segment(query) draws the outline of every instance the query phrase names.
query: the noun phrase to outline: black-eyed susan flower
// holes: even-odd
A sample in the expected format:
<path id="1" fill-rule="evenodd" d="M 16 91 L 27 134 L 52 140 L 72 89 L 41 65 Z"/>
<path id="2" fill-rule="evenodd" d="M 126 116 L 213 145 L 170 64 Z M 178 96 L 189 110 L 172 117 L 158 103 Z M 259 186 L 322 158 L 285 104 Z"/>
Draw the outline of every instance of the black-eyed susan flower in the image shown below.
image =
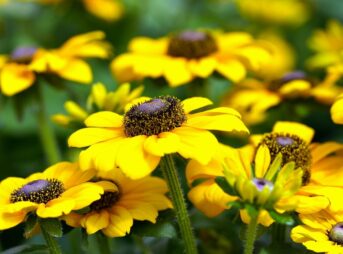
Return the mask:
<path id="1" fill-rule="evenodd" d="M 60 49 L 50 50 L 34 47 L 17 47 L 9 56 L 3 55 L 0 58 L 0 89 L 2 93 L 8 96 L 12 96 L 25 90 L 35 84 L 37 74 L 48 73 L 57 75 L 65 79 L 83 83 L 88 83 L 92 81 L 92 72 L 89 65 L 82 59 L 92 57 L 107 58 L 109 55 L 109 45 L 103 41 L 105 34 L 102 32 L 98 31 L 76 36 L 68 40 Z"/>
<path id="2" fill-rule="evenodd" d="M 258 70 L 261 64 L 269 60 L 270 54 L 263 43 L 255 40 L 251 35 L 243 32 L 221 33 L 198 31 L 185 31 L 168 37 L 153 39 L 145 37 L 134 38 L 129 45 L 129 52 L 121 55 L 114 59 L 111 65 L 112 71 L 114 75 L 120 82 L 124 82 L 134 80 L 139 80 L 145 78 L 155 78 L 164 77 L 170 86 L 175 87 L 189 82 L 196 78 L 208 78 L 212 73 L 217 72 L 227 78 L 235 82 L 242 80 L 246 75 L 248 70 Z"/>
<path id="3" fill-rule="evenodd" d="M 239 111 L 242 115 L 243 120 L 248 124 L 256 124 L 261 122 L 266 118 L 267 110 L 284 102 L 299 99 L 306 100 L 311 98 L 315 99 L 318 103 L 331 106 L 336 97 L 343 89 L 336 85 L 335 83 L 339 77 L 335 72 L 329 71 L 323 81 L 317 82 L 308 77 L 303 71 L 293 71 L 282 76 L 281 78 L 270 81 L 263 82 L 256 79 L 248 79 L 240 83 L 234 90 L 229 92 L 224 98 L 221 105 L 232 107 Z M 265 98 L 262 100 L 258 98 Z"/>
<path id="4" fill-rule="evenodd" d="M 52 116 L 52 120 L 56 123 L 63 126 L 67 126 L 74 123 L 78 124 L 82 126 L 85 119 L 91 114 L 95 112 L 102 111 L 112 111 L 118 113 L 124 113 L 125 106 L 133 101 L 140 96 L 143 91 L 143 86 L 138 87 L 132 90 L 129 83 L 122 84 L 114 91 L 108 91 L 106 87 L 101 83 L 97 83 L 92 86 L 92 89 L 88 97 L 87 101 L 87 105 L 83 107 L 75 102 L 70 100 L 64 103 L 64 107 L 68 114 L 69 115 L 60 114 L 56 114 Z"/>
<path id="5" fill-rule="evenodd" d="M 90 147 L 80 153 L 80 164 L 82 169 L 94 168 L 103 171 L 109 171 L 114 169 L 118 166 L 127 176 L 133 179 L 137 179 L 148 175 L 155 169 L 165 154 L 178 153 L 185 158 L 192 158 L 204 164 L 208 163 L 217 149 L 218 143 L 217 139 L 209 130 L 249 132 L 236 111 L 226 107 L 216 108 L 196 113 L 190 112 L 212 104 L 210 100 L 198 96 L 181 101 L 175 97 L 169 96 L 161 96 L 133 105 L 123 116 L 109 111 L 99 112 L 91 115 L 84 121 L 87 127 L 72 134 L 68 141 L 70 147 Z"/>
<path id="6" fill-rule="evenodd" d="M 102 195 L 100 199 L 90 204 L 90 210 L 86 213 L 82 214 L 78 213 L 72 213 L 64 217 L 68 225 L 75 227 L 81 227 L 85 228 L 88 234 L 92 234 L 100 230 L 106 235 L 110 237 L 119 237 L 124 236 L 129 233 L 135 219 L 141 221 L 146 220 L 155 223 L 159 211 L 172 207 L 170 200 L 165 195 L 168 190 L 166 183 L 161 178 L 149 176 L 138 180 L 132 180 L 126 177 L 118 170 L 114 170 L 109 172 L 98 172 L 97 176 L 99 180 L 103 180 L 109 181 L 115 184 L 116 188 L 105 191 Z M 100 181 L 99 184 L 103 183 Z"/>
<path id="7" fill-rule="evenodd" d="M 314 68 L 321 68 L 329 66 L 337 65 L 338 64 L 342 64 L 343 44 L 343 28 L 342 24 L 337 21 L 332 20 L 329 21 L 325 30 L 319 30 L 315 31 L 313 35 L 309 41 L 309 47 L 314 50 L 316 54 L 307 61 L 309 67 Z"/>
<path id="8" fill-rule="evenodd" d="M 309 17 L 310 12 L 309 8 L 304 1 L 298 0 L 278 0 L 280 1 L 266 0 L 253 1 L 249 0 L 236 0 L 236 2 L 242 15 L 250 19 L 257 21 L 266 22 L 271 24 L 286 25 L 300 25 L 306 21 Z"/>
<path id="9" fill-rule="evenodd" d="M 209 216 L 216 216 L 224 210 L 229 208 L 232 201 L 237 201 L 249 204 L 260 210 L 259 215 L 259 223 L 269 226 L 273 221 L 268 212 L 275 209 L 279 211 L 293 210 L 296 208 L 297 200 L 295 194 L 301 186 L 302 171 L 300 167 L 296 169 L 294 163 L 285 163 L 282 167 L 282 155 L 272 159 L 272 155 L 267 146 L 263 145 L 255 152 L 252 146 L 247 146 L 239 149 L 235 149 L 228 147 L 222 147 L 221 155 L 222 159 L 218 161 L 215 160 L 206 166 L 202 166 L 192 160 L 187 167 L 187 178 L 190 183 L 197 179 L 203 179 L 203 182 L 192 188 L 188 196 L 195 206 Z M 225 176 L 227 180 L 234 190 L 234 193 L 228 194 L 223 191 L 217 184 L 214 179 L 219 176 Z M 250 219 L 248 212 L 244 208 L 241 212 L 241 217 L 244 222 L 248 223 Z"/>
<path id="10" fill-rule="evenodd" d="M 294 242 L 300 243 L 304 245 L 307 249 L 317 253 L 338 254 L 343 253 L 343 214 L 341 211 L 338 213 L 334 213 L 328 210 L 324 210 L 319 213 L 307 215 L 299 215 L 303 225 L 297 226 L 291 230 L 291 237 Z"/>
<path id="11" fill-rule="evenodd" d="M 77 163 L 61 162 L 50 167 L 43 172 L 39 173 L 35 173 L 26 178 L 13 177 L 9 177 L 0 182 L 0 187 L 1 191 L 0 202 L 1 206 L 0 211 L 0 229 L 3 230 L 13 227 L 21 223 L 25 220 L 28 213 L 33 212 L 40 218 L 56 218 L 68 214 L 72 211 L 81 209 L 89 205 L 93 202 L 99 199 L 104 192 L 104 188 L 99 184 L 87 182 L 96 174 L 93 170 L 87 171 L 82 171 L 78 169 Z M 113 190 L 114 186 L 106 186 Z"/>

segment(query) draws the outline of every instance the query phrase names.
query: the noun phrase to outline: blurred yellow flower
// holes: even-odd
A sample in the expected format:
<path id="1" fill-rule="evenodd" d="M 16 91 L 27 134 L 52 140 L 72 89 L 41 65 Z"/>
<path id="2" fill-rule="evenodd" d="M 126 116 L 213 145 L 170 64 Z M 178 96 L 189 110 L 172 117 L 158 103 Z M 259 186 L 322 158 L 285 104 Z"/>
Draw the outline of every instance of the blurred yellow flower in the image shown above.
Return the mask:
<path id="1" fill-rule="evenodd" d="M 327 25 L 326 30 L 319 30 L 315 31 L 312 37 L 310 38 L 309 43 L 310 48 L 314 50 L 317 53 L 309 59 L 307 63 L 309 67 L 314 68 L 321 68 L 334 65 L 343 63 L 343 26 L 338 21 L 330 20 Z"/>
<path id="2" fill-rule="evenodd" d="M 263 43 L 253 39 L 251 35 L 243 32 L 221 33 L 197 31 L 185 31 L 172 36 L 157 39 L 153 39 L 145 37 L 134 38 L 129 45 L 129 52 L 121 55 L 114 59 L 111 65 L 112 71 L 115 77 L 121 82 L 144 79 L 142 78 L 155 78 L 164 77 L 167 81 L 169 85 L 173 87 L 185 84 L 196 78 L 206 78 L 216 72 L 235 82 L 242 80 L 246 75 L 248 70 L 256 70 L 260 68 L 261 64 L 269 61 L 270 57 L 269 51 Z"/>
<path id="3" fill-rule="evenodd" d="M 248 79 L 242 82 L 233 90 L 228 93 L 222 100 L 222 105 L 232 107 L 239 111 L 242 115 L 243 120 L 249 125 L 256 124 L 262 122 L 266 117 L 267 110 L 274 106 L 278 105 L 285 101 L 290 101 L 296 99 L 306 99 L 313 98 L 318 102 L 325 105 L 331 105 L 337 96 L 343 89 L 334 84 L 339 78 L 336 73 L 328 71 L 328 72 L 324 80 L 320 82 L 316 82 L 307 77 L 306 74 L 300 71 L 296 71 L 285 74 L 282 78 L 264 82 L 254 79 Z"/>
<path id="4" fill-rule="evenodd" d="M 57 75 L 65 79 L 83 83 L 88 83 L 92 81 L 92 72 L 90 66 L 82 59 L 90 57 L 107 58 L 110 52 L 109 44 L 103 41 L 104 36 L 103 32 L 98 31 L 75 36 L 63 44 L 61 48 L 53 50 L 49 50 L 41 48 L 31 47 L 18 47 L 8 56 L 0 55 L 0 89 L 2 93 L 8 96 L 12 96 L 25 90 L 34 85 L 36 78 L 36 74 L 44 73 Z"/>
<path id="5" fill-rule="evenodd" d="M 25 220 L 27 214 L 31 212 L 35 212 L 39 218 L 56 218 L 69 213 L 74 210 L 79 210 L 89 205 L 96 200 L 100 199 L 104 191 L 102 185 L 88 182 L 95 174 L 94 170 L 86 171 L 82 171 L 78 169 L 77 163 L 60 162 L 50 167 L 41 173 L 36 173 L 26 178 L 13 177 L 9 177 L 0 182 L 0 190 L 1 194 L 0 201 L 1 206 L 0 211 L 0 229 L 3 230 L 16 226 Z"/>
<path id="6" fill-rule="evenodd" d="M 291 237 L 294 242 L 300 243 L 304 245 L 307 249 L 313 251 L 317 253 L 338 254 L 343 253 L 343 214 L 341 210 L 339 213 L 333 213 L 330 211 L 322 211 L 319 213 L 308 215 L 299 215 L 303 225 L 296 226 L 291 232 Z"/>
<path id="7" fill-rule="evenodd" d="M 309 6 L 306 5 L 305 1 L 299 0 L 240 0 L 236 0 L 237 5 L 242 15 L 253 20 L 255 20 L 269 23 L 272 25 L 278 24 L 279 25 L 300 25 L 307 21 L 309 17 L 310 13 Z"/>
<path id="8" fill-rule="evenodd" d="M 68 225 L 75 227 L 81 227 L 85 228 L 88 234 L 92 234 L 100 230 L 107 236 L 112 237 L 119 237 L 124 236 L 129 233 L 133 224 L 133 220 L 138 220 L 140 221 L 147 220 L 155 224 L 159 211 L 172 207 L 170 200 L 164 195 L 169 191 L 165 181 L 157 177 L 153 177 L 149 176 L 138 180 L 132 180 L 126 177 L 118 170 L 107 172 L 99 172 L 96 177 L 115 183 L 116 189 L 105 190 L 107 184 L 101 181 L 97 183 L 104 185 L 105 192 L 101 197 L 101 199 L 94 202 L 90 205 L 90 211 L 84 214 L 76 213 L 72 213 L 64 217 Z"/>
<path id="9" fill-rule="evenodd" d="M 140 96 L 143 91 L 143 86 L 138 87 L 130 92 L 130 84 L 126 83 L 119 86 L 116 90 L 111 92 L 101 83 L 97 83 L 92 86 L 91 94 L 89 94 L 86 107 L 84 108 L 75 102 L 70 100 L 64 103 L 64 107 L 68 114 L 69 115 L 60 114 L 56 114 L 52 116 L 52 120 L 56 123 L 63 126 L 67 126 L 74 123 L 82 126 L 85 119 L 91 114 L 100 111 L 112 111 L 120 114 L 124 112 L 125 106 L 133 101 Z"/>
<path id="10" fill-rule="evenodd" d="M 137 179 L 147 176 L 155 169 L 165 154 L 178 153 L 185 158 L 192 158 L 204 164 L 209 162 L 218 146 L 217 138 L 209 130 L 215 130 L 229 132 L 235 131 L 248 132 L 239 115 L 236 111 L 229 108 L 222 107 L 191 114 L 191 112 L 212 104 L 210 100 L 198 96 L 181 101 L 175 97 L 169 96 L 162 96 L 147 100 L 133 105 L 123 116 L 110 111 L 105 111 L 92 114 L 85 121 L 86 127 L 75 132 L 69 137 L 68 144 L 72 147 L 90 147 L 80 153 L 80 164 L 82 169 L 94 168 L 101 171 L 110 171 L 118 167 L 130 178 Z"/>

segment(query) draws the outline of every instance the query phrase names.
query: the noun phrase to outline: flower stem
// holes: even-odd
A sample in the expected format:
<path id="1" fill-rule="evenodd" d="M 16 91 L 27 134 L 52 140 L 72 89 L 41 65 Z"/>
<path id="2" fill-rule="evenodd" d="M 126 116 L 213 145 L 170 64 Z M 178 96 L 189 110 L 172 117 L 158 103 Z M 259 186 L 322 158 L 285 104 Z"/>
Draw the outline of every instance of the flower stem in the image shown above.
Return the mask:
<path id="1" fill-rule="evenodd" d="M 178 223 L 180 229 L 181 235 L 185 245 L 185 252 L 188 254 L 193 254 L 197 253 L 196 247 L 195 240 L 191 226 L 183 193 L 179 179 L 177 170 L 176 170 L 172 156 L 170 154 L 164 156 L 161 161 L 161 168 L 165 179 L 166 179 L 171 196 Z"/>
<path id="2" fill-rule="evenodd" d="M 60 153 L 58 147 L 56 138 L 53 129 L 50 124 L 47 117 L 46 110 L 45 111 L 46 106 L 44 102 L 43 89 L 42 84 L 38 84 L 40 85 L 39 90 L 39 104 L 38 117 L 39 133 L 42 145 L 49 165 L 56 163 L 60 161 Z"/>
<path id="3" fill-rule="evenodd" d="M 50 254 L 62 254 L 61 250 L 55 238 L 48 233 L 44 228 L 45 227 L 40 227 L 41 229 L 42 234 L 45 240 L 48 247 L 49 251 Z"/>
<path id="4" fill-rule="evenodd" d="M 109 239 L 100 232 L 98 232 L 97 234 L 96 232 L 96 237 L 100 253 L 103 254 L 111 254 L 111 251 L 109 243 Z"/>
<path id="5" fill-rule="evenodd" d="M 254 247 L 254 243 L 256 239 L 256 234 L 258 226 L 258 213 L 257 215 L 251 218 L 250 222 L 247 227 L 246 234 L 246 240 L 245 245 L 244 254 L 253 254 Z"/>

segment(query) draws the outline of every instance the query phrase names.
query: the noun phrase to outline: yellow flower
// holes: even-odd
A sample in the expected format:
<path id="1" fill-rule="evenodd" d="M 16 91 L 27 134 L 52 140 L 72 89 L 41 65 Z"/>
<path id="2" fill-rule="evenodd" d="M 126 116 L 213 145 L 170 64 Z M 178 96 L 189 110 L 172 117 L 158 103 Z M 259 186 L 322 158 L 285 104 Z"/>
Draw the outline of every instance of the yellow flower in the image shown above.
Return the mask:
<path id="1" fill-rule="evenodd" d="M 85 121 L 87 128 L 79 130 L 71 135 L 68 141 L 69 146 L 76 147 L 90 147 L 80 153 L 80 164 L 82 169 L 94 168 L 101 171 L 113 170 L 118 166 L 129 178 L 136 179 L 149 175 L 158 165 L 162 156 L 173 153 L 179 153 L 182 157 L 194 159 L 204 164 L 208 163 L 219 145 L 217 139 L 209 130 L 214 130 L 230 132 L 234 131 L 249 132 L 234 109 L 222 107 L 191 114 L 191 111 L 210 105 L 211 101 L 205 98 L 195 97 L 181 101 L 175 97 L 169 96 L 162 96 L 133 105 L 123 116 L 109 111 L 100 112 L 90 115 Z"/>
<path id="2" fill-rule="evenodd" d="M 77 163 L 60 162 L 50 167 L 43 172 L 33 174 L 27 178 L 9 177 L 0 182 L 0 188 L 0 230 L 8 229 L 17 225 L 24 221 L 28 212 L 35 212 L 39 218 L 56 218 L 69 213 L 74 210 L 79 210 L 89 205 L 96 200 L 100 199 L 101 195 L 104 191 L 103 187 L 99 184 L 87 182 L 93 177 L 95 172 L 93 170 L 87 171 L 82 171 L 78 169 Z"/>
<path id="3" fill-rule="evenodd" d="M 343 26 L 337 21 L 332 20 L 328 22 L 326 30 L 316 30 L 309 42 L 309 47 L 317 53 L 313 57 L 308 60 L 309 67 L 314 68 L 320 68 L 334 65 L 338 64 L 342 64 L 343 50 Z"/>
<path id="4" fill-rule="evenodd" d="M 227 94 L 222 101 L 222 105 L 232 107 L 239 111 L 242 115 L 244 121 L 248 124 L 256 124 L 262 122 L 266 117 L 267 110 L 280 104 L 285 101 L 290 101 L 296 99 L 306 99 L 313 98 L 320 103 L 326 105 L 331 105 L 339 93 L 342 92 L 342 88 L 336 85 L 335 84 L 339 77 L 335 72 L 328 70 L 327 76 L 325 78 L 322 82 L 316 82 L 307 77 L 306 74 L 300 71 L 296 71 L 285 74 L 282 78 L 266 82 L 264 82 L 254 79 L 248 79 L 244 81 L 232 91 Z"/>
<path id="5" fill-rule="evenodd" d="M 212 73 L 217 72 L 227 78 L 235 82 L 242 80 L 246 75 L 248 70 L 257 70 L 263 62 L 269 61 L 270 55 L 264 44 L 253 39 L 251 35 L 242 32 L 222 33 L 213 33 L 198 31 L 185 31 L 173 36 L 156 39 L 144 37 L 139 37 L 132 40 L 129 45 L 129 52 L 121 55 L 114 59 L 111 65 L 112 71 L 114 75 L 120 82 L 124 82 L 134 80 L 139 80 L 145 78 L 155 78 L 164 77 L 167 81 L 169 85 L 173 87 L 185 84 L 196 78 L 208 78 Z"/>
<path id="6" fill-rule="evenodd" d="M 107 88 L 101 83 L 97 83 L 92 86 L 91 94 L 88 96 L 86 109 L 75 102 L 70 100 L 65 103 L 64 107 L 68 114 L 68 115 L 58 114 L 52 115 L 52 120 L 56 123 L 63 126 L 67 126 L 73 123 L 76 123 L 82 126 L 85 119 L 91 114 L 95 112 L 102 111 L 112 111 L 118 113 L 123 113 L 126 106 L 140 96 L 143 91 L 143 86 L 138 87 L 130 92 L 130 84 L 126 83 L 119 86 L 115 91 L 111 92 L 107 91 Z"/>
<path id="7" fill-rule="evenodd" d="M 203 166 L 191 161 L 187 168 L 187 177 L 189 182 L 199 179 L 207 179 L 189 191 L 188 195 L 193 204 L 210 217 L 217 215 L 229 207 L 228 201 L 236 200 L 242 203 L 250 204 L 262 211 L 259 215 L 259 222 L 268 227 L 273 221 L 270 216 L 268 211 L 275 210 L 282 211 L 293 210 L 296 208 L 297 200 L 294 195 L 301 185 L 302 169 L 300 168 L 295 169 L 295 162 L 284 163 L 281 167 L 282 159 L 281 154 L 273 159 L 267 145 L 261 145 L 257 150 L 256 155 L 252 146 L 247 146 L 240 149 L 235 149 L 227 147 L 222 150 L 223 159 L 220 161 L 214 161 L 210 164 Z M 225 176 L 228 182 L 234 191 L 231 195 L 226 194 L 213 180 L 218 176 Z M 249 223 L 250 217 L 246 210 L 242 208 L 241 213 L 241 218 L 245 223 Z"/>
<path id="8" fill-rule="evenodd" d="M 306 248 L 317 253 L 338 254 L 343 253 L 343 216 L 342 212 L 337 213 L 333 213 L 329 211 L 324 210 L 319 213 L 315 214 L 307 215 L 300 215 L 300 218 L 304 225 L 299 225 L 292 229 L 291 234 L 292 241 L 303 244 Z"/>
<path id="9" fill-rule="evenodd" d="M 296 211 L 300 213 L 312 213 L 317 212 L 330 206 L 333 211 L 337 211 L 343 208 L 340 204 L 339 200 L 343 192 L 343 188 L 338 187 L 343 185 L 343 172 L 342 168 L 343 162 L 343 158 L 341 155 L 343 151 L 343 145 L 335 142 L 315 143 L 311 143 L 314 133 L 313 129 L 299 123 L 287 122 L 277 122 L 274 127 L 272 132 L 268 134 L 251 136 L 253 144 L 243 148 L 237 149 L 221 146 L 213 160 L 206 165 L 202 165 L 192 159 L 187 166 L 186 174 L 189 185 L 191 185 L 197 180 L 203 179 L 201 183 L 192 187 L 188 195 L 189 198 L 197 208 L 210 217 L 215 216 L 227 209 L 227 203 L 234 198 L 227 194 L 219 187 L 215 181 L 216 177 L 224 175 L 223 172 L 222 164 L 229 165 L 233 164 L 243 172 L 249 172 L 250 164 L 253 163 L 256 148 L 261 144 L 268 145 L 272 161 L 276 158 L 278 153 L 282 153 L 284 163 L 294 161 L 295 167 L 304 169 L 303 178 L 303 185 L 298 191 L 296 195 L 297 203 Z M 266 220 L 262 224 L 267 225 L 271 223 L 264 215 L 259 218 Z M 226 166 L 230 168 L 234 168 L 234 166 Z"/>
<path id="10" fill-rule="evenodd" d="M 2 93 L 8 96 L 12 96 L 29 88 L 35 83 L 36 77 L 36 73 L 50 73 L 55 74 L 65 79 L 83 83 L 89 83 L 92 79 L 92 72 L 90 66 L 82 59 L 89 57 L 107 58 L 109 55 L 109 45 L 103 41 L 104 33 L 99 31 L 76 36 L 68 40 L 61 48 L 53 50 L 47 50 L 42 48 L 30 47 L 18 47 L 8 56 L 0 55 L 0 89 Z"/>
<path id="11" fill-rule="evenodd" d="M 105 35 L 102 31 L 95 31 L 75 36 L 68 40 L 58 49 L 50 50 L 38 49 L 30 66 L 30 69 L 39 73 L 46 72 L 53 73 L 65 79 L 82 83 L 89 83 L 93 80 L 91 68 L 83 58 L 108 58 L 110 54 L 110 47 L 108 43 L 104 41 Z"/>
<path id="12" fill-rule="evenodd" d="M 149 176 L 138 180 L 132 180 L 126 177 L 118 170 L 114 170 L 109 172 L 99 172 L 97 176 L 102 179 L 115 183 L 116 189 L 114 190 L 106 191 L 106 184 L 104 184 L 105 193 L 102 195 L 101 199 L 94 202 L 90 205 L 90 211 L 84 214 L 72 213 L 64 217 L 68 225 L 75 227 L 81 227 L 85 228 L 88 234 L 92 234 L 100 230 L 106 235 L 110 237 L 119 237 L 124 236 L 129 233 L 133 224 L 133 220 L 138 220 L 140 221 L 147 220 L 155 224 L 159 211 L 173 207 L 170 201 L 165 195 L 168 190 L 166 183 L 161 179 L 157 177 L 153 177 Z M 99 181 L 99 184 L 104 183 Z"/>
<path id="13" fill-rule="evenodd" d="M 300 25 L 306 21 L 309 17 L 309 9 L 303 1 L 299 0 L 258 0 L 259 1 L 251 0 L 236 0 L 236 2 L 242 15 L 251 19 L 269 23 L 275 25 L 273 24 L 286 25 Z"/>

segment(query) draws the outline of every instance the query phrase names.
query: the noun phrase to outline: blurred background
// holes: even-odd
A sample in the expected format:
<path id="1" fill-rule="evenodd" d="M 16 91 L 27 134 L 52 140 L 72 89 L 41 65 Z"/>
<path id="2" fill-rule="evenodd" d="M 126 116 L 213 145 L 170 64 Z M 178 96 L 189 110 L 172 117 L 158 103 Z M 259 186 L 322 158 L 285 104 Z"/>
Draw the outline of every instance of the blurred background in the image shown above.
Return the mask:
<path id="1" fill-rule="evenodd" d="M 343 22 L 343 0 L 319 0 L 297 1 L 305 6 L 306 12 L 285 22 L 278 19 L 282 12 L 276 9 L 261 6 L 268 9 L 268 15 L 256 15 L 243 8 L 245 5 L 233 0 L 119 0 L 123 10 L 114 20 L 110 21 L 95 15 L 88 10 L 84 0 L 0 1 L 0 54 L 10 54 L 12 50 L 19 46 L 35 46 L 47 48 L 57 48 L 74 35 L 96 30 L 103 30 L 106 34 L 106 39 L 113 45 L 113 58 L 106 60 L 89 60 L 94 74 L 93 83 L 101 81 L 111 90 L 115 89 L 118 85 L 109 68 L 110 61 L 117 55 L 126 51 L 128 43 L 135 36 L 161 37 L 178 31 L 201 28 L 227 31 L 246 31 L 257 37 L 268 31 L 277 32 L 287 41 L 294 52 L 294 69 L 306 70 L 305 60 L 314 53 L 309 48 L 307 42 L 315 29 L 324 28 L 328 20 L 334 19 Z M 2 179 L 10 175 L 24 177 L 33 172 L 43 170 L 47 165 L 39 140 L 35 118 L 36 106 L 29 96 L 13 98 L 0 96 L 0 175 Z M 191 213 L 196 233 L 200 240 L 202 253 L 240 253 L 239 238 L 237 222 L 234 226 L 235 213 L 228 212 L 214 219 L 209 219 L 192 208 Z M 165 226 L 155 229 L 165 232 L 165 238 L 154 238 L 155 232 L 148 233 L 144 230 L 145 224 L 141 223 L 134 230 L 133 236 L 122 239 L 114 239 L 111 243 L 118 253 L 182 253 L 178 240 L 173 238 L 176 229 Z M 66 90 L 48 86 L 43 89 L 46 98 L 46 109 L 49 115 L 65 112 L 63 105 L 67 99 L 72 99 L 84 106 L 91 87 L 66 81 Z M 328 107 L 316 107 L 301 120 L 316 129 L 316 140 L 328 140 L 334 137 L 335 141 L 343 141 L 343 132 L 331 123 Z M 62 243 L 67 253 L 98 253 L 92 242 L 92 236 L 87 244 L 78 229 L 68 233 Z M 187 95 L 184 85 L 173 90 L 164 85 L 155 85 L 149 79 L 132 85 L 145 84 L 144 95 L 152 96 L 171 93 L 183 97 Z M 19 227 L 0 233 L 0 248 L 4 250 L 26 242 L 22 236 L 23 229 Z M 272 246 L 266 247 L 271 241 L 266 235 L 259 242 L 260 253 L 307 253 L 300 246 L 296 247 L 289 242 L 283 249 L 274 250 Z M 220 95 L 231 86 L 229 81 L 212 76 L 210 97 L 216 102 L 220 102 Z M 270 131 L 275 120 L 286 118 L 281 110 L 273 110 L 267 122 L 251 128 L 252 132 Z M 54 125 L 57 133 L 59 145 L 64 155 L 68 158 L 66 138 L 72 131 Z M 233 145 L 241 145 L 245 141 L 233 139 Z M 30 242 L 40 242 L 39 237 L 33 237 Z M 318 77 L 323 77 L 323 73 L 317 72 Z M 284 13 L 293 10 L 284 8 Z M 255 3 L 261 1 L 247 0 Z M 168 218 L 168 212 L 164 218 Z M 147 236 L 142 239 L 141 235 Z"/>

